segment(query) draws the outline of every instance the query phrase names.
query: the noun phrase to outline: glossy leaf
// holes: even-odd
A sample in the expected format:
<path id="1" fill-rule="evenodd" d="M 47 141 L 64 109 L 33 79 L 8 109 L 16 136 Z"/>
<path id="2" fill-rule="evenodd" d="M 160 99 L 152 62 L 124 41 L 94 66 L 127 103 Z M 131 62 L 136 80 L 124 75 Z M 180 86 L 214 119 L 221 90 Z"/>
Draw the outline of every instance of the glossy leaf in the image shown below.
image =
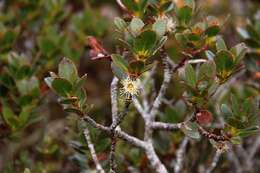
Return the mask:
<path id="1" fill-rule="evenodd" d="M 223 73 L 230 73 L 230 72 L 234 67 L 233 56 L 230 52 L 225 50 L 222 50 L 220 51 L 216 54 L 215 61 L 217 69 L 218 72 Z"/>
<path id="2" fill-rule="evenodd" d="M 134 49 L 139 58 L 140 59 L 144 59 L 150 56 L 151 54 L 151 52 L 155 46 L 156 42 L 156 33 L 148 30 L 148 31 L 143 32 L 139 37 L 138 36 L 134 43 Z"/>
<path id="3" fill-rule="evenodd" d="M 53 89 L 57 94 L 65 97 L 69 95 L 68 94 L 72 91 L 72 85 L 68 80 L 61 78 L 55 78 L 52 82 L 52 87 Z"/>
<path id="4" fill-rule="evenodd" d="M 130 62 L 129 67 L 129 72 L 130 74 L 134 74 L 138 76 L 141 74 L 145 66 L 144 62 L 143 61 L 137 60 L 138 61 L 134 61 Z"/>

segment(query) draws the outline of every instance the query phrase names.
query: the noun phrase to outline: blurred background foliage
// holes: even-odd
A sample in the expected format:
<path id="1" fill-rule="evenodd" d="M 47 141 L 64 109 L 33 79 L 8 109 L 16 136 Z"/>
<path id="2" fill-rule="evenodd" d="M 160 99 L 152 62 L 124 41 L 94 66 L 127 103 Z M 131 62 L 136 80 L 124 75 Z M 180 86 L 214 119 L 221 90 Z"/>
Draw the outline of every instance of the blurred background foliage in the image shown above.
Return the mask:
<path id="1" fill-rule="evenodd" d="M 110 109 L 110 82 L 113 76 L 110 67 L 110 63 L 105 61 L 91 61 L 89 57 L 90 48 L 87 44 L 86 36 L 91 35 L 102 40 L 104 47 L 110 52 L 115 52 L 116 35 L 113 24 L 114 17 L 124 15 L 114 0 L 0 0 L 0 110 L 1 114 L 0 121 L 0 172 L 9 173 L 23 172 L 27 167 L 32 172 L 42 173 L 61 172 L 67 173 L 78 172 L 94 172 L 94 166 L 81 131 L 84 126 L 78 122 L 74 116 L 67 116 L 57 102 L 57 97 L 49 90 L 44 82 L 43 78 L 47 76 L 48 71 L 57 71 L 58 62 L 65 56 L 75 62 L 79 70 L 80 75 L 87 73 L 88 77 L 86 88 L 88 95 L 88 104 L 94 104 L 91 113 L 97 121 L 107 125 L 111 122 Z M 230 16 L 221 31 L 229 48 L 243 40 L 249 47 L 249 52 L 245 57 L 246 72 L 239 81 L 235 81 L 232 87 L 226 89 L 219 101 L 221 103 L 230 103 L 228 99 L 232 92 L 239 100 L 258 95 L 259 97 L 260 67 L 260 11 L 258 11 L 260 4 L 257 0 L 197 0 L 200 11 L 199 17 L 205 18 L 208 14 L 213 15 L 224 21 L 229 14 Z M 141 150 L 129 146 L 123 142 L 119 142 L 117 150 L 119 169 L 123 172 L 153 172 L 149 168 L 147 159 Z M 182 132 L 168 133 L 156 132 L 155 137 L 156 150 L 164 163 L 171 168 L 174 163 L 177 148 L 183 136 Z M 214 152 L 209 142 L 201 141 L 191 143 L 187 153 L 188 161 L 184 161 L 188 169 L 184 171 L 199 170 L 202 165 L 207 165 Z M 108 168 L 107 162 L 110 140 L 102 133 L 92 129 L 91 133 L 98 155 L 99 160 Z M 173 123 L 182 121 L 189 112 L 183 102 L 177 102 L 174 107 L 167 107 L 164 115 L 159 116 L 159 120 Z M 122 125 L 127 132 L 138 137 L 143 137 L 143 119 L 132 110 Z M 166 48 L 172 59 L 177 62 L 179 60 L 180 48 L 175 39 L 170 39 L 167 43 Z M 172 82 L 173 89 L 168 91 L 167 96 L 174 100 L 180 99 L 183 89 L 177 79 Z M 224 156 L 219 167 L 215 172 L 225 172 L 233 168 Z M 260 156 L 258 151 L 256 167 L 252 169 L 256 172 L 260 170 Z M 254 137 L 245 140 L 244 145 L 251 144 Z M 209 108 L 214 109 L 214 103 L 209 103 Z M 161 73 L 155 77 L 161 82 Z"/>

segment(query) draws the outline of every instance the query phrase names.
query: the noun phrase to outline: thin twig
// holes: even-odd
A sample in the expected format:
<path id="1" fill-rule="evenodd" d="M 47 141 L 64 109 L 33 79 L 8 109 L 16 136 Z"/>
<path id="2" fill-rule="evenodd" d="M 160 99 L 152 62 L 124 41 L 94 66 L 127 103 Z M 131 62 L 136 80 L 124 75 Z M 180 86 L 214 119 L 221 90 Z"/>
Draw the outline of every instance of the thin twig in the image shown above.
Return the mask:
<path id="1" fill-rule="evenodd" d="M 118 81 L 119 81 L 117 77 L 114 77 L 111 83 L 111 99 L 112 119 L 114 123 L 115 119 L 115 118 L 118 112 L 118 104 L 117 99 L 118 93 L 117 88 L 118 90 L 117 84 L 118 86 Z"/>
<path id="2" fill-rule="evenodd" d="M 88 128 L 85 128 L 84 130 L 84 134 L 89 150 L 91 155 L 96 167 L 97 172 L 100 173 L 105 173 L 104 169 L 102 168 L 101 164 L 100 164 L 95 151 L 94 146 L 91 140 Z"/>
<path id="3" fill-rule="evenodd" d="M 216 152 L 212 161 L 209 167 L 205 172 L 206 173 L 210 173 L 214 170 L 217 165 L 218 162 L 221 155 L 221 152 L 216 151 Z"/>
<path id="4" fill-rule="evenodd" d="M 145 149 L 146 147 L 146 143 L 143 141 L 135 137 L 131 136 L 128 134 L 119 129 L 115 129 L 115 133 L 116 137 L 117 137 L 123 140 L 128 142 L 130 144 L 139 148 Z M 98 123 L 89 116 L 87 115 L 83 117 L 83 120 L 87 122 L 87 123 L 93 127 L 98 129 L 108 134 L 109 135 L 111 135 L 111 131 L 110 127 L 107 127 Z"/>
<path id="5" fill-rule="evenodd" d="M 112 121 L 112 125 L 115 124 L 117 124 L 118 118 L 117 116 L 118 112 L 117 94 L 117 92 L 118 78 L 114 77 L 111 83 L 111 103 Z M 110 173 L 114 173 L 116 169 L 115 152 L 116 148 L 116 144 L 117 140 L 115 135 L 114 130 L 115 129 L 117 125 L 114 125 L 116 126 L 112 128 L 111 142 L 110 159 Z"/>
<path id="6" fill-rule="evenodd" d="M 187 144 L 188 144 L 188 137 L 184 137 L 184 138 L 181 143 L 179 149 L 177 150 L 176 159 L 176 163 L 174 167 L 174 169 L 175 173 L 179 173 L 182 169 L 183 165 L 184 156 Z"/>
<path id="7" fill-rule="evenodd" d="M 153 104 L 152 109 L 150 112 L 151 119 L 154 119 L 155 116 L 158 112 L 158 110 L 162 102 L 163 98 L 170 83 L 171 78 L 172 74 L 172 72 L 170 68 L 169 64 L 166 57 L 163 60 L 165 68 L 164 69 L 164 79 L 158 94 Z"/>
<path id="8" fill-rule="evenodd" d="M 260 146 L 260 134 L 256 139 L 254 143 L 250 148 L 249 153 L 249 158 L 252 159 L 253 159 L 254 156 L 258 150 Z"/>
<path id="9" fill-rule="evenodd" d="M 110 173 L 115 173 L 116 168 L 115 155 L 116 145 L 117 139 L 116 137 L 115 130 L 119 124 L 123 121 L 124 117 L 127 115 L 129 109 L 130 103 L 131 105 L 131 100 L 125 100 L 125 105 L 123 111 L 118 114 L 117 114 L 117 82 L 119 82 L 115 80 L 115 82 L 113 79 L 111 86 L 111 99 L 115 99 L 113 100 L 111 100 L 112 106 L 112 119 L 113 119 L 112 123 L 110 127 L 111 135 L 111 143 L 110 160 Z M 115 92 L 116 92 L 116 93 L 112 93 Z"/>
<path id="10" fill-rule="evenodd" d="M 177 130 L 181 128 L 185 123 L 186 122 L 176 123 L 177 124 L 170 123 L 158 122 L 154 122 L 151 124 L 151 128 L 153 128 L 155 130 L 163 130 L 168 131 Z"/>

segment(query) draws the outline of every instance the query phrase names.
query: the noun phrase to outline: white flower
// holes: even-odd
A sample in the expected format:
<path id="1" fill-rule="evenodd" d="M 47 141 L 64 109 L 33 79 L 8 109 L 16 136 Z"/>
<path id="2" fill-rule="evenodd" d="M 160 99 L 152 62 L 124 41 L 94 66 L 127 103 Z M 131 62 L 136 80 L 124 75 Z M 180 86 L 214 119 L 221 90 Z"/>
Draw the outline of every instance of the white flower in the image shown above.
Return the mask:
<path id="1" fill-rule="evenodd" d="M 166 22 L 166 31 L 169 32 L 173 32 L 175 30 L 176 26 L 176 22 L 173 21 L 173 18 L 169 17 L 166 15 L 162 15 L 158 18 L 161 20 L 165 20 Z"/>
<path id="2" fill-rule="evenodd" d="M 123 86 L 121 89 L 121 94 L 127 97 L 134 96 L 138 95 L 139 93 L 139 89 L 140 83 L 139 79 L 132 79 L 129 77 L 126 78 L 121 81 L 121 82 Z"/>
<path id="3" fill-rule="evenodd" d="M 231 148 L 227 145 L 229 144 L 225 142 L 219 142 L 215 145 L 215 149 L 216 148 L 218 153 L 223 153 L 229 150 Z"/>

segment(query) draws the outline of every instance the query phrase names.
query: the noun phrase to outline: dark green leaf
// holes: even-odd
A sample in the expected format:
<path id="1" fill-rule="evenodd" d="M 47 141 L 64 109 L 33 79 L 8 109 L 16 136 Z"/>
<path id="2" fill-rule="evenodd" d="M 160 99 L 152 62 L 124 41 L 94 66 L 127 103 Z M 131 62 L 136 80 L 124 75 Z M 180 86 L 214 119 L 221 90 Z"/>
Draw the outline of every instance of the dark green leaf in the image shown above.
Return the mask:
<path id="1" fill-rule="evenodd" d="M 180 21 L 182 24 L 186 24 L 186 25 L 190 22 L 192 15 L 192 11 L 193 11 L 191 7 L 187 6 L 185 6 L 177 10 L 177 16 Z"/>
<path id="2" fill-rule="evenodd" d="M 222 50 L 220 51 L 216 54 L 215 61 L 217 69 L 217 72 L 222 73 L 230 73 L 230 71 L 234 68 L 233 55 L 228 51 Z"/>
<path id="3" fill-rule="evenodd" d="M 209 37 L 213 37 L 217 35 L 220 31 L 220 27 L 218 26 L 210 26 L 212 27 L 208 27 L 205 31 L 205 34 L 209 36 Z"/>
<path id="4" fill-rule="evenodd" d="M 122 2 L 130 11 L 135 12 L 133 11 L 138 11 L 138 7 L 136 3 L 134 2 L 136 1 L 130 0 L 122 0 Z"/>
<path id="5" fill-rule="evenodd" d="M 156 33 L 152 31 L 145 31 L 137 37 L 134 43 L 134 49 L 136 53 L 140 59 L 144 59 L 150 56 L 151 52 L 155 46 L 156 42 Z"/>
<path id="6" fill-rule="evenodd" d="M 144 68 L 144 62 L 142 61 L 137 60 L 130 62 L 129 67 L 129 73 L 134 74 L 138 76 L 140 75 Z"/>
<path id="7" fill-rule="evenodd" d="M 67 97 L 69 93 L 70 93 L 72 89 L 72 85 L 71 84 L 68 80 L 61 78 L 55 78 L 52 82 L 52 87 L 55 92 L 59 95 L 66 97 Z"/>

